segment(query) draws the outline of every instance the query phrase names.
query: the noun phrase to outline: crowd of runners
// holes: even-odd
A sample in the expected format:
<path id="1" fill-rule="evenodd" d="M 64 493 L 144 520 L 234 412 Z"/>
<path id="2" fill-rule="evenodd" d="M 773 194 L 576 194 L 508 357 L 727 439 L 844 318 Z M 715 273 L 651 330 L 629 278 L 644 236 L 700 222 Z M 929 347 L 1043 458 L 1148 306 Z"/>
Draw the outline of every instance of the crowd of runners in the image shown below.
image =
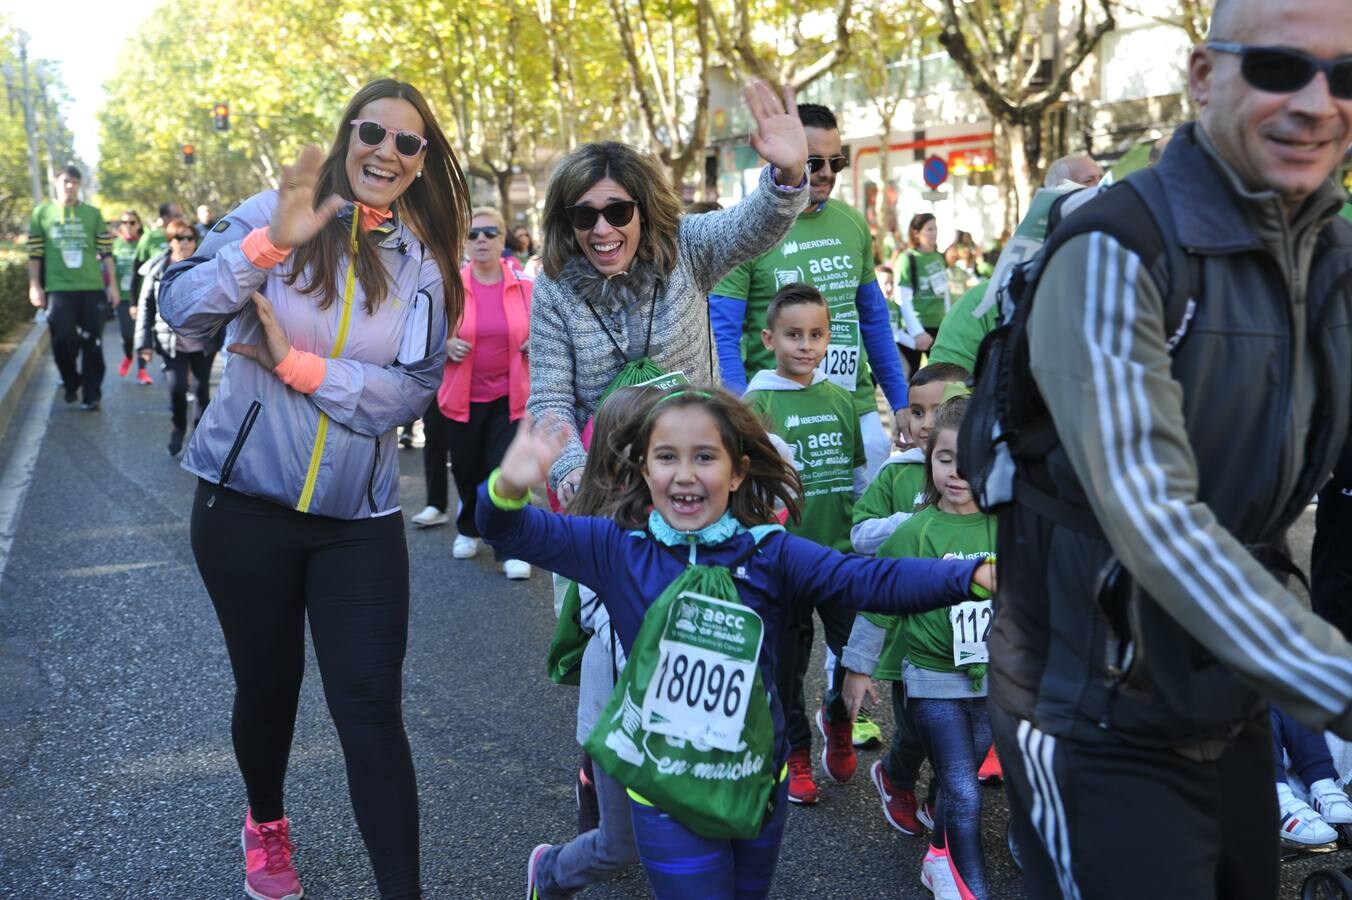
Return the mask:
<path id="1" fill-rule="evenodd" d="M 834 111 L 752 83 L 745 91 L 752 147 L 766 163 L 756 187 L 732 207 L 687 209 L 652 155 L 617 142 L 584 144 L 551 173 L 536 239 L 491 207 L 474 208 L 449 138 L 414 85 L 378 79 L 350 98 L 330 148 L 307 147 L 279 181 L 216 220 L 205 206 L 191 223 L 167 203 L 150 229 L 130 209 L 109 225 L 79 198 L 81 171 L 68 167 L 29 228 L 30 300 L 45 311 L 66 402 L 100 410 L 105 321 L 119 318 L 123 378 L 170 384 L 170 451 L 197 480 L 190 541 L 234 670 L 231 734 L 244 788 L 245 893 L 260 900 L 303 897 L 283 792 L 309 628 L 346 764 L 352 804 L 382 898 L 438 896 L 420 877 L 418 792 L 400 705 L 409 612 L 409 561 L 399 495 L 399 431 L 421 421 L 428 504 L 409 523 L 453 527 L 456 559 L 490 548 L 509 579 L 553 576 L 555 636 L 520 667 L 577 687 L 579 834 L 549 836 L 523 861 L 528 898 L 566 897 L 639 864 L 658 898 L 768 897 L 791 807 L 819 804 L 819 781 L 869 781 L 896 839 L 927 842 L 916 881 L 937 898 L 988 898 L 981 784 L 1006 790 L 1013 848 L 1030 898 L 1275 897 L 1281 843 L 1314 847 L 1349 840 L 1352 723 L 1352 219 L 1334 175 L 1352 142 L 1352 9 L 1347 0 L 1222 0 L 1187 69 L 1199 119 L 1178 128 L 1149 167 L 1114 180 L 1083 154 L 1056 160 L 1007 246 L 983 245 L 921 211 L 891 234 L 831 194 L 847 161 Z M 1317 532 L 1310 580 L 1287 557 L 1286 530 L 1317 496 Z M 806 696 L 820 619 L 827 667 L 824 696 Z M 871 720 L 881 681 L 890 697 L 892 733 Z M 887 746 L 862 775 L 857 746 Z M 214 397 L 211 366 L 227 356 Z"/>

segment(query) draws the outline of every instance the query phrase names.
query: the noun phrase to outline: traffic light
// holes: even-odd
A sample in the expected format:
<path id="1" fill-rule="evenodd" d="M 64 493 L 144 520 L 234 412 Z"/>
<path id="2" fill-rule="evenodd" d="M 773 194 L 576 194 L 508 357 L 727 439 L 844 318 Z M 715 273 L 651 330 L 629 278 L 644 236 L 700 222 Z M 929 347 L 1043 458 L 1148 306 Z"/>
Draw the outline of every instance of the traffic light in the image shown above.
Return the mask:
<path id="1" fill-rule="evenodd" d="M 185 144 L 182 146 L 183 160 L 185 165 L 193 165 L 195 162 L 195 147 L 191 144 Z"/>
<path id="2" fill-rule="evenodd" d="M 229 121 L 229 107 L 227 103 L 216 103 L 213 109 L 215 130 L 221 132 L 228 131 L 230 126 Z"/>

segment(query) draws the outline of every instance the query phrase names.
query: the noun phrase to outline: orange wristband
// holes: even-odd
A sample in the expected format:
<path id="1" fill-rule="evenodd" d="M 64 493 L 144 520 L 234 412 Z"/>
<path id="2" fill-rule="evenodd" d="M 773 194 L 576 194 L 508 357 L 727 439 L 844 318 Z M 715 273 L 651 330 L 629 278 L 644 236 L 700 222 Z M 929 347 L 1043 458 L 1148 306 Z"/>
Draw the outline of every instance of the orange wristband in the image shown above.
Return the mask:
<path id="1" fill-rule="evenodd" d="M 314 393 L 323 382 L 327 368 L 327 360 L 321 356 L 296 349 L 293 345 L 285 358 L 273 369 L 281 380 L 294 390 L 308 395 Z"/>
<path id="2" fill-rule="evenodd" d="M 267 227 L 259 227 L 250 232 L 242 241 L 241 248 L 247 259 L 254 265 L 263 269 L 270 269 L 287 258 L 292 253 L 292 248 L 281 248 L 274 244 L 267 236 Z"/>

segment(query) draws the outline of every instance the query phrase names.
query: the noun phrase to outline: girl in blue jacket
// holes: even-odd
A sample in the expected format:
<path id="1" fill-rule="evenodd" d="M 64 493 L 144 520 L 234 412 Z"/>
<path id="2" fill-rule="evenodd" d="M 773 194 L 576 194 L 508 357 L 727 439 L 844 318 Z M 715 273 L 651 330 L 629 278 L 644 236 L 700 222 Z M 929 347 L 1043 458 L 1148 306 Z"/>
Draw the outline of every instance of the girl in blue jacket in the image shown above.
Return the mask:
<path id="1" fill-rule="evenodd" d="M 656 395 L 641 417 L 621 467 L 632 473 L 613 519 L 559 516 L 528 505 L 530 486 L 544 484 L 550 467 L 568 442 L 569 428 L 550 417 L 535 425 L 528 414 L 498 469 L 480 489 L 478 523 L 484 539 L 503 552 L 598 589 L 623 648 L 629 654 L 647 609 L 685 567 L 667 548 L 688 548 L 689 563 L 729 567 L 741 602 L 763 620 L 764 634 L 757 665 L 768 692 L 775 739 L 774 772 L 782 771 L 787 754 L 781 707 L 773 686 L 778 632 L 790 604 L 834 603 L 857 609 L 912 613 L 954 604 L 993 587 L 993 568 L 970 561 L 872 559 L 842 554 L 783 532 L 774 510 L 779 500 L 797 517 L 797 474 L 778 454 L 752 411 L 721 389 L 679 388 Z M 765 897 L 769 892 L 785 822 L 784 782 L 780 780 L 760 833 L 749 840 L 715 840 L 701 837 L 651 805 L 634 800 L 631 810 L 638 853 L 657 897 Z M 616 452 L 619 442 L 592 452 Z"/>

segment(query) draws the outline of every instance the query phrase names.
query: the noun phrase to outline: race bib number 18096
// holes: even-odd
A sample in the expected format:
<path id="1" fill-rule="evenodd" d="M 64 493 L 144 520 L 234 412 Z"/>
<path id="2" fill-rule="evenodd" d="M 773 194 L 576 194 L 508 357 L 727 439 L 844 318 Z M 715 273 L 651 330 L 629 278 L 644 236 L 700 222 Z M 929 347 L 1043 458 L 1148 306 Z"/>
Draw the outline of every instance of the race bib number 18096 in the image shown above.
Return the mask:
<path id="1" fill-rule="evenodd" d="M 733 752 L 743 749 L 742 732 L 752 695 L 758 657 L 763 635 L 763 622 L 755 612 L 744 605 L 685 591 L 672 603 L 659 645 L 659 662 L 646 690 L 642 706 L 642 723 L 645 730 Z"/>

